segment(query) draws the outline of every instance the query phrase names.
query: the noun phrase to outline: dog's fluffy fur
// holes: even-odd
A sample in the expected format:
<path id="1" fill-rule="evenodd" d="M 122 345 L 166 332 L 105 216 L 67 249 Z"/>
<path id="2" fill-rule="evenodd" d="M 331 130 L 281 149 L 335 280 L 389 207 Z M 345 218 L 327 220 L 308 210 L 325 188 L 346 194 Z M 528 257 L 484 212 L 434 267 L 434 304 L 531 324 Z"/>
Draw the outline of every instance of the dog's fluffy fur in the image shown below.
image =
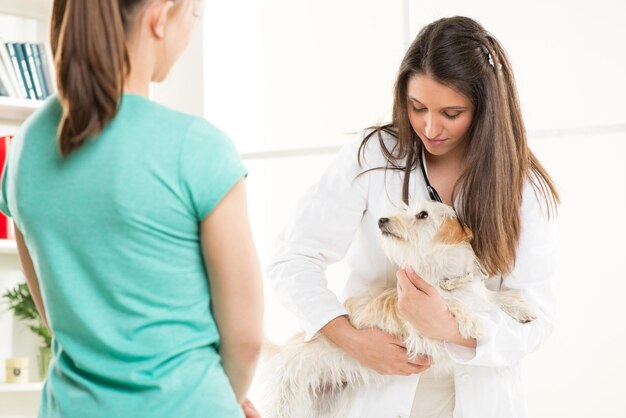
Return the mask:
<path id="1" fill-rule="evenodd" d="M 512 290 L 490 291 L 485 286 L 484 277 L 471 246 L 472 232 L 459 222 L 452 208 L 441 203 L 427 201 L 418 203 L 395 216 L 379 219 L 384 251 L 388 258 L 401 268 L 409 267 L 438 290 L 458 324 L 461 335 L 465 338 L 479 339 L 485 334 L 478 312 L 498 307 L 519 322 L 528 322 L 537 318 L 534 308 L 525 302 L 519 292 Z M 264 395 L 260 402 L 265 417 L 272 418 L 346 417 L 357 389 L 363 386 L 382 381 L 385 377 L 362 365 L 322 335 L 309 342 L 303 342 L 303 334 L 297 334 L 282 347 L 273 346 L 265 352 L 261 377 Z M 404 339 L 410 359 L 420 354 L 433 357 L 433 372 L 452 367 L 441 341 L 425 338 L 398 314 L 396 287 L 383 290 L 375 296 L 351 298 L 345 302 L 351 323 L 358 329 L 375 327 Z"/>

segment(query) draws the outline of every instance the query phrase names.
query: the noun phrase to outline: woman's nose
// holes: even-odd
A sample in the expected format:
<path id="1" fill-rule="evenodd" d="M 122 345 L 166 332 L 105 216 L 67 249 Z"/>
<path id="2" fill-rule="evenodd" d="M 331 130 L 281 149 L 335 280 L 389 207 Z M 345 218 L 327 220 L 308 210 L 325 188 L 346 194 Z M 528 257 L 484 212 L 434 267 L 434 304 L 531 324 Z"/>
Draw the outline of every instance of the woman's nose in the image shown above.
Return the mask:
<path id="1" fill-rule="evenodd" d="M 438 139 L 441 133 L 442 127 L 440 123 L 438 122 L 437 118 L 433 116 L 431 112 L 426 116 L 425 135 L 430 139 Z"/>

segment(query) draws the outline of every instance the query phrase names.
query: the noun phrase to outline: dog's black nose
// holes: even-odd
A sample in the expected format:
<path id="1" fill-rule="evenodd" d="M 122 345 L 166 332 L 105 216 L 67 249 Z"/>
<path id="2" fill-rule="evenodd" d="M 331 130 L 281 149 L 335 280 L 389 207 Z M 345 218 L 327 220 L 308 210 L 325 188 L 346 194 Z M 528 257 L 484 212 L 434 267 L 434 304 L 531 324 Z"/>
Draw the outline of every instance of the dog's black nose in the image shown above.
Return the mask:
<path id="1" fill-rule="evenodd" d="M 378 224 L 379 228 L 383 226 L 384 224 L 389 222 L 389 218 L 381 218 L 378 220 Z"/>

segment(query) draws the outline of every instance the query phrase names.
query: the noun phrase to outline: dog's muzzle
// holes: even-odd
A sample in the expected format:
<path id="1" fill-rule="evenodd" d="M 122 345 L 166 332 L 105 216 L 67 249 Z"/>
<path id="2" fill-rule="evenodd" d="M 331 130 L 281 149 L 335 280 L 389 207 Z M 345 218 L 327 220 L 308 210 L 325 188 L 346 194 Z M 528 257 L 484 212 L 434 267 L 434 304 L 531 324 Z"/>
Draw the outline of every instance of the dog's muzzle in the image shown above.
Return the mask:
<path id="1" fill-rule="evenodd" d="M 378 221 L 378 225 L 380 230 L 384 237 L 385 236 L 392 237 L 397 239 L 401 239 L 400 237 L 388 230 L 390 218 L 380 218 Z"/>

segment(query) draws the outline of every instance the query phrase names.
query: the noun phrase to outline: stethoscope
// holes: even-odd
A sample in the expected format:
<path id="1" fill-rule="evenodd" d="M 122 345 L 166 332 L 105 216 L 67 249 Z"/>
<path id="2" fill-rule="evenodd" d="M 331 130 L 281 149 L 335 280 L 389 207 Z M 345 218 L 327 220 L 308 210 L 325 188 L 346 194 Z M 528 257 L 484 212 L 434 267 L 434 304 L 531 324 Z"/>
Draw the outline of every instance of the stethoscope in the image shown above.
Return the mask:
<path id="1" fill-rule="evenodd" d="M 436 202 L 443 203 L 442 199 L 436 190 L 432 187 L 430 183 L 426 172 L 424 151 L 422 149 L 418 158 L 421 171 L 424 180 L 428 195 L 431 200 Z M 404 178 L 402 192 L 402 200 L 406 206 L 409 204 L 409 180 L 412 169 L 413 164 L 409 164 L 408 161 L 411 161 L 414 150 L 409 150 L 409 154 L 407 158 L 407 163 L 404 168 Z"/>
<path id="2" fill-rule="evenodd" d="M 421 170 L 425 183 L 428 194 L 431 200 L 443 203 L 437 191 L 431 185 L 428 178 L 425 167 L 424 158 L 425 160 L 423 150 L 419 158 L 420 166 Z"/>

